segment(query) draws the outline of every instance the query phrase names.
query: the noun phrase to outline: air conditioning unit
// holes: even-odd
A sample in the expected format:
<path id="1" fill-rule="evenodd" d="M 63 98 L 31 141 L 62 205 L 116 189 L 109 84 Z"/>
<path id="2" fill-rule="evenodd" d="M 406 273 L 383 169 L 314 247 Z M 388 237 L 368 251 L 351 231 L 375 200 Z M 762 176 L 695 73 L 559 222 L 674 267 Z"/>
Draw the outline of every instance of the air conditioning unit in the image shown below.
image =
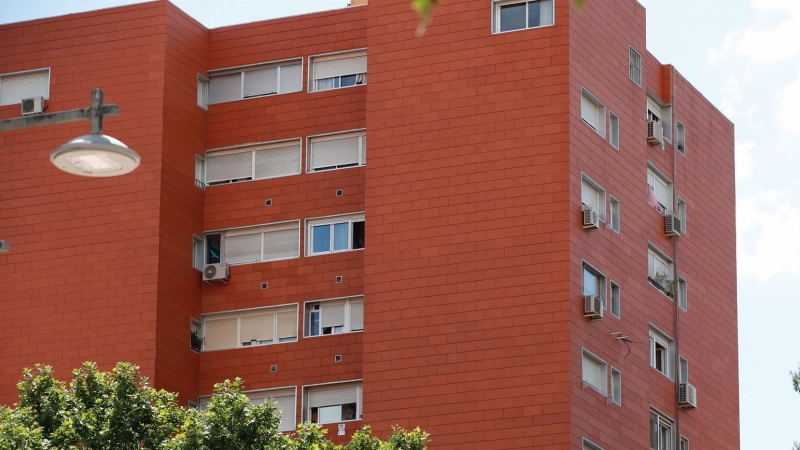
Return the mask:
<path id="1" fill-rule="evenodd" d="M 665 232 L 666 236 L 675 238 L 679 238 L 681 236 L 680 232 L 681 226 L 680 218 L 678 216 L 671 214 L 666 214 L 665 217 Z"/>
<path id="2" fill-rule="evenodd" d="M 593 295 L 586 295 L 584 301 L 584 316 L 593 320 L 601 320 L 603 317 L 603 303 L 601 297 Z"/>
<path id="3" fill-rule="evenodd" d="M 21 104 L 21 114 L 24 116 L 31 115 L 42 114 L 44 110 L 44 98 L 40 96 L 36 97 L 22 99 Z"/>
<path id="4" fill-rule="evenodd" d="M 588 207 L 584 207 L 583 212 L 583 228 L 589 230 L 599 230 L 600 224 L 599 213 L 595 209 Z"/>
<path id="5" fill-rule="evenodd" d="M 224 283 L 228 280 L 229 277 L 228 264 L 224 263 L 216 263 L 214 264 L 208 264 L 204 266 L 203 271 L 203 280 L 209 284 L 215 281 L 220 281 Z"/>
<path id="6" fill-rule="evenodd" d="M 695 387 L 687 383 L 680 383 L 679 388 L 679 407 L 686 409 L 695 409 L 697 406 L 697 393 Z"/>
<path id="7" fill-rule="evenodd" d="M 663 129 L 660 121 L 651 120 L 647 122 L 648 131 L 647 138 L 648 143 L 654 145 L 661 145 L 663 141 Z"/>

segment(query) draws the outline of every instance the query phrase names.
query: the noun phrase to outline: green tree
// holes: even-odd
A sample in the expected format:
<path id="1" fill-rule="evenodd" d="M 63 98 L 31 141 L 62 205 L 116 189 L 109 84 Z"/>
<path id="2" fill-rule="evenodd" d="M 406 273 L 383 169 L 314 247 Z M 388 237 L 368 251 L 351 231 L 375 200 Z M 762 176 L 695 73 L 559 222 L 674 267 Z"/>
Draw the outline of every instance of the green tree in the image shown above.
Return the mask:
<path id="1" fill-rule="evenodd" d="M 418 428 L 410 431 L 395 427 L 387 442 L 374 437 L 369 426 L 357 431 L 346 446 L 333 444 L 324 434 L 328 431 L 313 423 L 301 423 L 294 434 L 279 433 L 280 415 L 276 404 L 270 401 L 254 407 L 242 392 L 244 385 L 242 379 L 228 380 L 216 385 L 208 408 L 204 411 L 183 409 L 177 405 L 177 394 L 151 388 L 145 377 L 140 376 L 138 366 L 121 362 L 110 372 L 100 372 L 94 363 L 85 363 L 82 367 L 73 371 L 73 379 L 68 385 L 54 378 L 52 367 L 39 365 L 33 370 L 25 369 L 22 381 L 18 384 L 20 401 L 14 408 L 0 406 L 0 450 L 279 450 L 425 450 L 430 436 Z"/>

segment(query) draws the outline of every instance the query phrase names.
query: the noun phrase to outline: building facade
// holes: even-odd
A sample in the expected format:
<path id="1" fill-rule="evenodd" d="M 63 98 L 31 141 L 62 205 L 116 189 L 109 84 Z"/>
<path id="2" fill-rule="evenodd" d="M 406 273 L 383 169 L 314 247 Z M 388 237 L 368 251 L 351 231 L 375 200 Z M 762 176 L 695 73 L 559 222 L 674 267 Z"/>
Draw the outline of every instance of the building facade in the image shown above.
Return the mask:
<path id="1" fill-rule="evenodd" d="M 671 66 L 662 64 L 645 50 L 645 9 L 634 0 L 589 1 L 581 10 L 568 0 L 453 0 L 438 6 L 424 38 L 415 34 L 419 19 L 406 0 L 371 0 L 348 8 L 209 30 L 165 0 L 0 26 L 0 118 L 18 117 L 20 98 L 43 96 L 49 113 L 88 106 L 90 89 L 99 87 L 122 114 L 105 120 L 105 131 L 140 153 L 143 165 L 130 175 L 99 180 L 62 173 L 48 162 L 49 151 L 87 130 L 83 122 L 0 134 L 0 237 L 9 241 L 12 251 L 0 255 L 0 403 L 12 403 L 23 367 L 46 362 L 63 378 L 84 360 L 96 361 L 106 370 L 119 360 L 137 363 L 157 387 L 179 392 L 181 402 L 203 406 L 217 381 L 241 376 L 253 402 L 276 398 L 287 430 L 305 419 L 323 423 L 339 441 L 366 423 L 383 435 L 394 425 L 423 428 L 433 435 L 432 449 L 638 449 L 739 448 L 733 125 Z"/>

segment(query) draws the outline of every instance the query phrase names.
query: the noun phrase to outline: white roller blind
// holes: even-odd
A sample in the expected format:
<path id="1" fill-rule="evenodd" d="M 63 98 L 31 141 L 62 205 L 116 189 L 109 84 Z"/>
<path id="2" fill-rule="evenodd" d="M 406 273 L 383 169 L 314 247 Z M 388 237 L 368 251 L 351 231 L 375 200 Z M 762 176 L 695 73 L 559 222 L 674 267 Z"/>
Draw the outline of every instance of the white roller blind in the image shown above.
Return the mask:
<path id="1" fill-rule="evenodd" d="M 295 257 L 299 257 L 299 223 L 295 229 L 283 230 L 268 232 L 264 233 L 264 237 L 263 260 L 270 260 Z"/>
<path id="2" fill-rule="evenodd" d="M 584 354 L 582 367 L 583 379 L 592 386 L 600 390 L 602 385 L 601 380 L 601 364 L 592 358 Z"/>
<path id="3" fill-rule="evenodd" d="M 266 314 L 261 314 L 241 317 L 241 329 L 239 334 L 241 342 L 248 342 L 252 340 L 262 341 L 263 340 L 275 340 L 275 313 L 268 313 Z"/>
<path id="4" fill-rule="evenodd" d="M 599 129 L 599 117 L 598 106 L 593 102 L 585 95 L 582 95 L 581 100 L 581 118 L 597 130 Z"/>
<path id="5" fill-rule="evenodd" d="M 349 384 L 344 386 L 340 385 L 322 386 L 309 388 L 309 407 L 319 407 L 348 404 L 357 402 L 357 394 L 358 384 Z"/>
<path id="6" fill-rule="evenodd" d="M 367 58 L 365 54 L 364 56 L 352 56 L 350 57 L 344 56 L 340 58 L 327 60 L 315 60 L 313 63 L 314 79 L 321 79 L 346 75 L 352 75 L 367 72 Z"/>
<path id="7" fill-rule="evenodd" d="M 363 330 L 364 326 L 363 324 L 364 314 L 364 300 L 351 300 L 350 305 L 350 310 L 351 316 L 350 325 L 351 331 Z"/>
<path id="8" fill-rule="evenodd" d="M 601 211 L 599 199 L 599 193 L 596 188 L 595 188 L 585 180 L 582 180 L 581 201 L 585 204 L 593 207 L 599 212 Z"/>
<path id="9" fill-rule="evenodd" d="M 33 72 L 15 75 L 0 76 L 0 106 L 5 105 L 20 104 L 23 98 L 40 97 L 49 98 L 49 70 Z"/>
<path id="10" fill-rule="evenodd" d="M 298 144 L 281 147 L 258 150 L 255 153 L 255 179 L 278 177 L 300 173 L 301 159 L 301 146 Z"/>
<path id="11" fill-rule="evenodd" d="M 237 336 L 238 318 L 229 318 L 218 320 L 206 320 L 203 325 L 204 333 L 204 351 L 234 348 L 237 346 Z"/>
<path id="12" fill-rule="evenodd" d="M 292 393 L 288 395 L 284 395 L 273 397 L 277 402 L 281 412 L 281 424 L 278 431 L 294 431 L 296 428 L 296 406 L 295 397 Z"/>
<path id="13" fill-rule="evenodd" d="M 666 207 L 669 203 L 668 200 L 669 195 L 668 194 L 668 188 L 666 184 L 659 178 L 655 177 L 655 183 L 654 188 L 657 201 Z"/>
<path id="14" fill-rule="evenodd" d="M 297 92 L 302 90 L 302 85 L 303 81 L 302 76 L 302 65 L 298 63 L 290 65 L 282 66 L 280 68 L 280 93 L 284 93 Z"/>
<path id="15" fill-rule="evenodd" d="M 208 103 L 213 104 L 238 100 L 242 99 L 241 82 L 241 71 L 233 74 L 214 76 L 210 76 L 209 84 Z"/>
<path id="16" fill-rule="evenodd" d="M 234 153 L 217 156 L 208 155 L 206 163 L 207 181 L 209 183 L 252 177 L 252 162 L 253 152 L 247 150 L 246 152 Z"/>
<path id="17" fill-rule="evenodd" d="M 258 234 L 244 235 L 229 237 L 226 236 L 224 244 L 224 261 L 227 263 L 233 263 L 261 261 L 261 233 Z"/>
<path id="18" fill-rule="evenodd" d="M 321 312 L 321 327 L 323 328 L 339 326 L 344 326 L 345 308 L 344 302 L 324 302 L 320 304 Z"/>
<path id="19" fill-rule="evenodd" d="M 244 96 L 247 97 L 270 94 L 276 94 L 278 91 L 278 67 L 276 67 L 252 70 L 244 72 Z"/>
<path id="20" fill-rule="evenodd" d="M 349 164 L 359 163 L 359 136 L 312 142 L 311 157 L 311 162 L 312 170 L 317 168 L 332 167 Z"/>
<path id="21" fill-rule="evenodd" d="M 278 338 L 280 339 L 297 337 L 297 317 L 295 311 L 278 312 Z"/>

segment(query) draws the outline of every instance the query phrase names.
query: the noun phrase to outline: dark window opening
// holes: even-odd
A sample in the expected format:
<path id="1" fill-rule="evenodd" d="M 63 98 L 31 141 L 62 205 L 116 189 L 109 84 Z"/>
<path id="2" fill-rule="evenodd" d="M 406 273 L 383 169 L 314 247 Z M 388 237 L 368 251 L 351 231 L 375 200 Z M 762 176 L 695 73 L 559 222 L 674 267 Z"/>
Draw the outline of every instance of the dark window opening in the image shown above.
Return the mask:
<path id="1" fill-rule="evenodd" d="M 206 236 L 206 264 L 213 264 L 221 262 L 221 234 L 214 234 Z"/>
<path id="2" fill-rule="evenodd" d="M 364 220 L 359 222 L 352 222 L 352 249 L 364 249 L 365 231 L 365 224 Z"/>

